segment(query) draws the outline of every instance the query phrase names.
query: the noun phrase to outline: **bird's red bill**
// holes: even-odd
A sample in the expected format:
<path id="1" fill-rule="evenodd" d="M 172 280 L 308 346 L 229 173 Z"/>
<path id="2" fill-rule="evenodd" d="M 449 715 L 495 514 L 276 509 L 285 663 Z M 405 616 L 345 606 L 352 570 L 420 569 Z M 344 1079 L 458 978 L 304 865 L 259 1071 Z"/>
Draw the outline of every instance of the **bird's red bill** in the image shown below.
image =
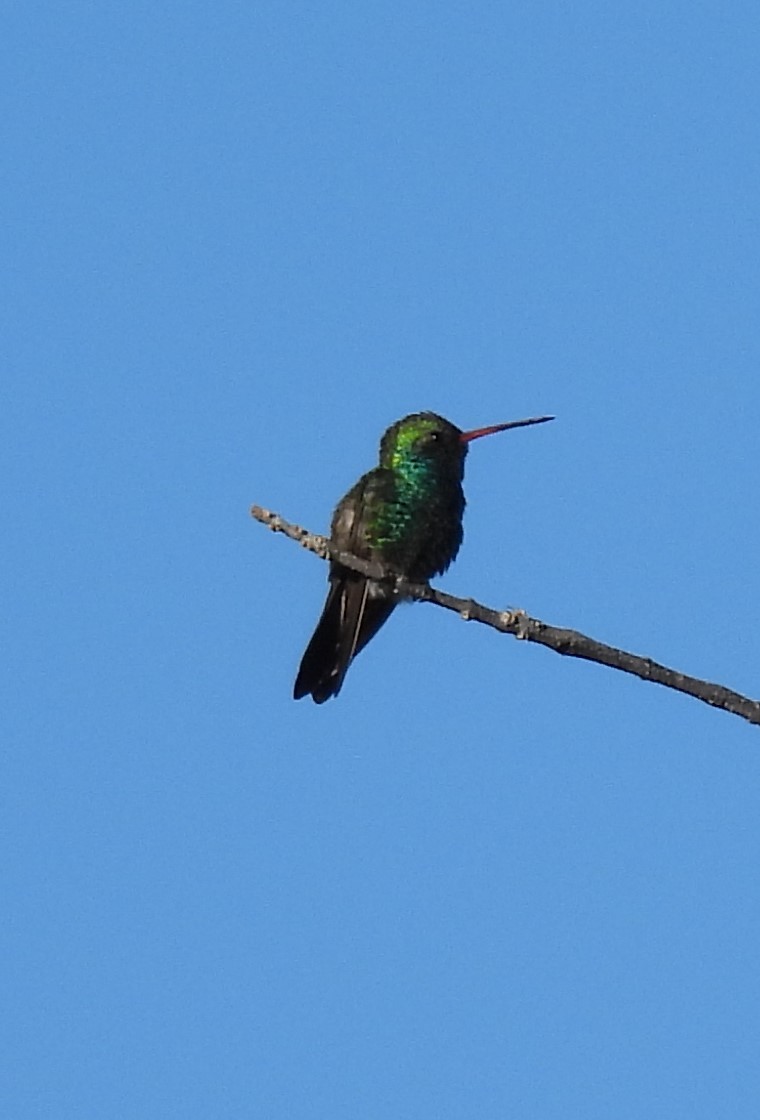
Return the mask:
<path id="1" fill-rule="evenodd" d="M 493 434 L 510 429 L 542 423 L 555 419 L 553 416 L 542 416 L 514 421 L 467 431 L 460 434 L 460 441 L 466 443 L 486 435 Z"/>

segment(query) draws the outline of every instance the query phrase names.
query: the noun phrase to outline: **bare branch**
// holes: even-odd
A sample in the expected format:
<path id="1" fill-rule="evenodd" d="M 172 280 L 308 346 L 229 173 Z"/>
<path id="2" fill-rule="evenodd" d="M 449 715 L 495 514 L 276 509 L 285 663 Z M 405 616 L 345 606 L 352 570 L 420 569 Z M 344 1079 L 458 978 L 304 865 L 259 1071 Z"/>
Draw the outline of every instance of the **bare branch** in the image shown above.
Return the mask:
<path id="1" fill-rule="evenodd" d="M 713 706 L 739 716 L 753 724 L 760 725 L 760 701 L 750 699 L 723 686 L 685 675 L 644 657 L 627 652 L 594 640 L 576 631 L 554 627 L 530 617 L 521 610 L 499 612 L 470 599 L 461 599 L 424 584 L 409 584 L 401 574 L 375 562 L 367 561 L 336 549 L 327 538 L 309 532 L 284 520 L 277 514 L 255 505 L 249 511 L 254 518 L 275 532 L 280 532 L 322 558 L 333 560 L 368 577 L 389 583 L 400 597 L 432 603 L 457 613 L 466 620 L 474 620 L 521 639 L 541 644 L 560 654 L 596 662 L 685 693 Z"/>

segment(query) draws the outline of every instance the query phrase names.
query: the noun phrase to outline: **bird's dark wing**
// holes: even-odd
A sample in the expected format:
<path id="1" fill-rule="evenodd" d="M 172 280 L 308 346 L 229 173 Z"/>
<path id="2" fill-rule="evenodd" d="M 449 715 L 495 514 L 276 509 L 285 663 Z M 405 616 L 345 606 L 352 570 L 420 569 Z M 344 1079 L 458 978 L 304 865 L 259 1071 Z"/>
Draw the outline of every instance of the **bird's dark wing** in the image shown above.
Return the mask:
<path id="1" fill-rule="evenodd" d="M 338 694 L 351 661 L 377 632 L 395 608 L 393 600 L 383 596 L 379 586 L 358 573 L 332 561 L 330 568 L 330 588 L 323 612 L 301 662 L 294 688 L 294 697 L 298 699 L 310 693 L 317 704 Z M 341 549 L 367 559 L 372 556 L 368 530 L 376 503 L 386 497 L 388 486 L 392 483 L 386 470 L 377 469 L 366 474 L 339 504 L 333 519 L 331 540 Z"/>

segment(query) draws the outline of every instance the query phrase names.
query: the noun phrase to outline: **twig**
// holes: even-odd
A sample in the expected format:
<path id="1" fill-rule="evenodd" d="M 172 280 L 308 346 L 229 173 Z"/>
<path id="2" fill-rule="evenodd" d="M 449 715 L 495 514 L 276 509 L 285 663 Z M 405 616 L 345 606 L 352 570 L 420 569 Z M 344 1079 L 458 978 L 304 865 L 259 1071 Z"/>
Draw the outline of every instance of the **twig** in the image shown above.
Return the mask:
<path id="1" fill-rule="evenodd" d="M 496 611 L 473 600 L 455 597 L 428 585 L 408 583 L 401 574 L 379 563 L 364 560 L 335 548 L 329 540 L 288 522 L 275 513 L 254 505 L 250 512 L 254 518 L 275 532 L 280 532 L 322 558 L 333 560 L 368 577 L 389 583 L 400 597 L 432 603 L 457 613 L 464 619 L 477 621 L 504 633 L 545 646 L 560 654 L 596 662 L 685 693 L 713 706 L 739 716 L 753 724 L 760 725 L 760 701 L 750 699 L 723 686 L 685 675 L 647 658 L 627 652 L 594 640 L 577 631 L 551 626 L 520 611 Z"/>

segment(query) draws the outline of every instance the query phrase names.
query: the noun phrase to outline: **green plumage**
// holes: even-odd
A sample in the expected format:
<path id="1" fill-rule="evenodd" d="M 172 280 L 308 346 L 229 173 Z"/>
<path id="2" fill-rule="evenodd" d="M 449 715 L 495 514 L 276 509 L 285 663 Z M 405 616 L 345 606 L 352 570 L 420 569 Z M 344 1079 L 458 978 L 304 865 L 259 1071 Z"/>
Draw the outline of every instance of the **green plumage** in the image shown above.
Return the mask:
<path id="1" fill-rule="evenodd" d="M 541 422 L 544 418 L 465 433 L 435 413 L 423 412 L 406 416 L 387 429 L 381 440 L 379 466 L 365 474 L 338 504 L 332 519 L 331 537 L 333 545 L 358 557 L 383 563 L 415 582 L 424 582 L 445 570 L 455 557 L 463 539 L 462 519 L 465 506 L 462 482 L 469 440 L 510 426 Z M 295 699 L 310 694 L 317 704 L 339 693 L 350 662 L 384 624 L 397 603 L 389 588 L 331 561 L 329 578 L 330 588 L 324 610 L 302 660 L 294 687 Z"/>
<path id="2" fill-rule="evenodd" d="M 433 413 L 423 413 L 404 418 L 386 432 L 381 443 L 379 467 L 365 475 L 339 505 L 335 516 L 338 523 L 345 503 L 362 505 L 362 529 L 367 550 L 372 556 L 401 571 L 411 580 L 426 580 L 446 569 L 454 558 L 462 542 L 462 520 L 465 504 L 462 483 L 467 444 L 460 442 L 461 431 Z"/>

